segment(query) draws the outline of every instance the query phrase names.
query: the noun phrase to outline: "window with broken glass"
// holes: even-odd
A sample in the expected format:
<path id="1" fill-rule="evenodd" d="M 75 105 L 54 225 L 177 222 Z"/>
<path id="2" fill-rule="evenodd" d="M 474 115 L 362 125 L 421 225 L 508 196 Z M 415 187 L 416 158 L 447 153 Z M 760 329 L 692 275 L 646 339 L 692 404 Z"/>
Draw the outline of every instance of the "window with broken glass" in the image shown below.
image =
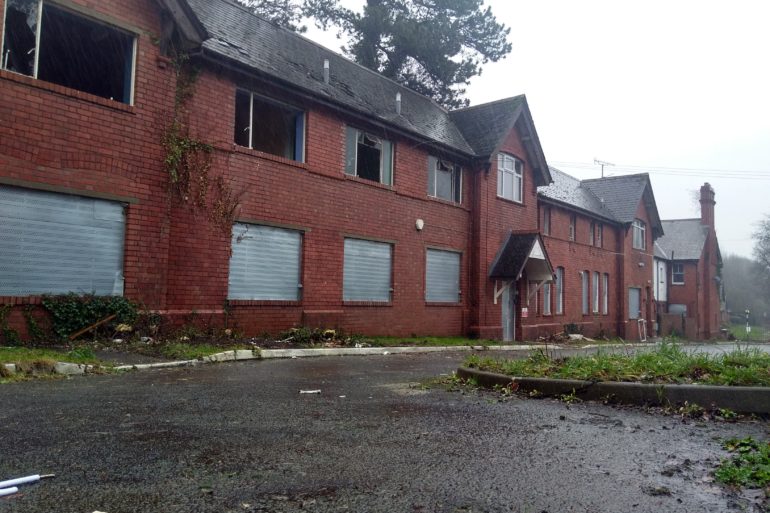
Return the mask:
<path id="1" fill-rule="evenodd" d="M 393 144 L 388 140 L 348 126 L 346 130 L 346 150 L 345 171 L 347 175 L 354 176 L 388 185 L 393 185 Z"/>
<path id="2" fill-rule="evenodd" d="M 234 141 L 237 145 L 304 163 L 305 117 L 304 111 L 295 107 L 242 90 L 237 90 L 236 95 Z"/>
<path id="3" fill-rule="evenodd" d="M 43 0 L 5 0 L 4 34 L 0 62 L 3 69 L 127 104 L 132 104 L 136 46 L 136 38 L 134 34 Z"/>
<path id="4" fill-rule="evenodd" d="M 462 169 L 458 166 L 434 157 L 429 157 L 428 162 L 428 195 L 434 197 L 457 203 L 461 203 L 462 193 Z"/>

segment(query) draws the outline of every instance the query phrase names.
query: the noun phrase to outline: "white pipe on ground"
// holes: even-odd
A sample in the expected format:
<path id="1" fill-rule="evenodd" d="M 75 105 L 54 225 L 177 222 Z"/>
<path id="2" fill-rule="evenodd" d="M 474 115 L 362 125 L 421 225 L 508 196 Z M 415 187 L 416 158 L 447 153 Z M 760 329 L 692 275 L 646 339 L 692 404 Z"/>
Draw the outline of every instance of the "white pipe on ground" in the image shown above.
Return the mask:
<path id="1" fill-rule="evenodd" d="M 0 497 L 14 494 L 18 492 L 18 488 L 16 487 L 12 487 L 10 488 L 0 489 Z"/>
<path id="2" fill-rule="evenodd" d="M 53 477 L 52 473 L 51 475 L 32 475 L 24 477 L 12 479 L 4 481 L 0 481 L 0 489 L 3 489 L 17 486 L 22 484 L 26 484 L 36 482 L 43 478 Z"/>

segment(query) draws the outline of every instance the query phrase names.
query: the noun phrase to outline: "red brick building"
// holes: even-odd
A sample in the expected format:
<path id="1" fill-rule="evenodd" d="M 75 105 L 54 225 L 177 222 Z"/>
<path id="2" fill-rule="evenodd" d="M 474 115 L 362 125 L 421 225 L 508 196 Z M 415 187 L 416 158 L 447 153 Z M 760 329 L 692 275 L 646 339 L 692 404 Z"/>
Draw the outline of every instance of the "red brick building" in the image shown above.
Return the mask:
<path id="1" fill-rule="evenodd" d="M 586 332 L 638 338 L 637 317 L 652 319 L 650 292 L 652 240 L 662 233 L 648 179 L 644 175 L 578 183 L 547 166 L 526 100 L 523 95 L 450 113 L 421 96 L 291 32 L 265 22 L 229 0 L 103 0 L 0 0 L 4 14 L 0 129 L 0 304 L 15 305 L 9 321 L 23 330 L 22 305 L 39 303 L 41 294 L 75 292 L 124 295 L 180 323 L 191 311 L 250 333 L 275 332 L 297 325 L 338 327 L 350 332 L 396 335 L 470 335 L 520 341 L 578 324 Z M 191 206 L 201 185 L 168 175 L 169 132 L 182 111 L 185 141 L 198 141 L 212 152 L 204 186 L 215 194 L 202 201 L 211 211 L 228 193 L 236 222 L 225 229 Z M 169 55 L 182 48 L 197 72 L 189 90 Z M 565 184 L 591 200 L 590 206 L 556 192 Z M 588 313 L 583 314 L 583 279 L 588 280 Z M 175 102 L 188 89 L 191 93 L 181 110 Z M 559 296 L 553 276 L 563 276 Z"/>
<path id="2" fill-rule="evenodd" d="M 704 340 L 719 336 L 724 308 L 724 297 L 721 274 L 722 261 L 715 229 L 715 193 L 710 184 L 706 183 L 700 188 L 701 218 L 663 221 L 665 235 L 656 241 L 656 282 L 658 286 L 657 307 L 660 320 L 660 333 L 664 335 L 675 334 L 691 339 Z"/>

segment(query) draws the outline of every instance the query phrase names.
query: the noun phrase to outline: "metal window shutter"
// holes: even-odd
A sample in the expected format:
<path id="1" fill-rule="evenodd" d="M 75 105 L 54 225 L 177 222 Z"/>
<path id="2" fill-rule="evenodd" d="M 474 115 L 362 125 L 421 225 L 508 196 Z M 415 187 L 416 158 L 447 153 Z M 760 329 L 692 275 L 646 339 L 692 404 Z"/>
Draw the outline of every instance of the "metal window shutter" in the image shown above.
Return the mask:
<path id="1" fill-rule="evenodd" d="M 228 283 L 228 298 L 246 300 L 298 300 L 300 289 L 300 271 L 301 233 L 297 231 L 264 226 L 236 223 L 233 227 L 232 247 Z"/>
<path id="2" fill-rule="evenodd" d="M 124 208 L 121 203 L 84 197 L 5 186 L 0 186 L 0 296 L 22 296 L 46 294 L 81 293 L 94 293 L 98 295 L 122 295 L 125 221 Z"/>
<path id="3" fill-rule="evenodd" d="M 453 252 L 428 249 L 426 260 L 426 301 L 431 302 L 448 302 L 455 303 L 459 301 L 460 276 L 460 254 Z"/>
<path id="4" fill-rule="evenodd" d="M 345 239 L 344 244 L 343 287 L 343 300 L 348 301 L 379 301 L 386 302 L 391 300 L 391 283 L 392 249 L 390 244 L 356 239 Z"/>

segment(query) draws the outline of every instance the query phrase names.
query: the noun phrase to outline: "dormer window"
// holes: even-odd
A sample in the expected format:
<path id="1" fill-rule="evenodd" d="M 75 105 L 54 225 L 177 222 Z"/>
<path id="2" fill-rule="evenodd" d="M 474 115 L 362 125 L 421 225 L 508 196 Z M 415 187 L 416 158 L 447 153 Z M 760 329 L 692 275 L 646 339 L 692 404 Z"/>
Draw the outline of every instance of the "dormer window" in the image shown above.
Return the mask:
<path id="1" fill-rule="evenodd" d="M 43 0 L 6 0 L 3 43 L 0 65 L 3 69 L 108 99 L 128 104 L 132 103 L 135 63 L 135 35 L 129 32 Z"/>
<path id="2" fill-rule="evenodd" d="M 390 141 L 351 127 L 346 127 L 346 151 L 345 174 L 388 185 L 393 185 L 393 146 Z"/>
<path id="3" fill-rule="evenodd" d="M 428 162 L 428 195 L 434 197 L 457 203 L 461 203 L 462 193 L 462 170 L 459 166 L 435 157 L 429 157 Z"/>
<path id="4" fill-rule="evenodd" d="M 515 157 L 504 153 L 498 153 L 497 196 L 503 198 L 520 203 L 523 203 L 523 162 Z"/>

